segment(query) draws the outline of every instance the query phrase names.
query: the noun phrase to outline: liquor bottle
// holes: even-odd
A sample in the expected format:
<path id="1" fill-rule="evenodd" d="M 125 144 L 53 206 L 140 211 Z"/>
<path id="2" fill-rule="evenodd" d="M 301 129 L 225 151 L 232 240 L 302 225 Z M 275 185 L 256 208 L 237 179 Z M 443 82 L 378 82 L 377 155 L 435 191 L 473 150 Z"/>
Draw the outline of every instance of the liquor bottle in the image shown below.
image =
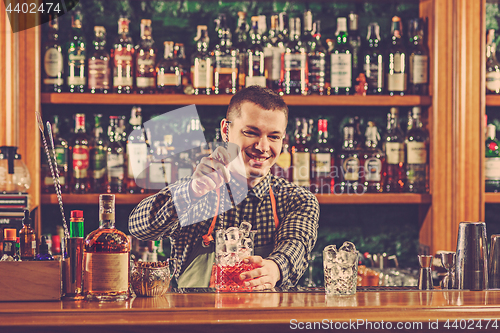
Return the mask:
<path id="1" fill-rule="evenodd" d="M 326 57 L 327 51 L 321 41 L 320 21 L 318 20 L 313 23 L 313 35 L 307 44 L 307 49 L 309 78 L 308 81 L 309 87 L 308 92 L 311 94 L 325 95 L 326 71 Z"/>
<path id="2" fill-rule="evenodd" d="M 75 128 L 74 135 L 69 148 L 70 150 L 70 155 L 72 159 L 72 176 L 70 189 L 72 193 L 85 193 L 89 192 L 90 183 L 89 170 L 89 139 L 86 132 L 85 125 L 85 114 L 79 113 L 75 115 Z"/>
<path id="3" fill-rule="evenodd" d="M 291 151 L 289 135 L 285 134 L 283 141 L 281 153 L 275 163 L 271 169 L 271 173 L 276 176 L 283 178 L 289 181 L 293 181 L 292 162 L 291 155 L 290 151 Z"/>
<path id="4" fill-rule="evenodd" d="M 335 179 L 332 176 L 335 152 L 333 147 L 329 141 L 328 134 L 328 119 L 318 119 L 318 130 L 317 141 L 311 152 L 311 193 L 320 193 L 325 194 L 333 192 Z"/>
<path id="5" fill-rule="evenodd" d="M 153 143 L 150 150 L 149 178 L 148 189 L 155 190 L 163 189 L 164 187 L 173 182 L 176 177 L 175 162 L 172 158 L 171 153 L 173 150 L 171 145 L 173 140 L 172 135 L 164 135 L 164 141 L 159 140 Z"/>
<path id="6" fill-rule="evenodd" d="M 228 28 L 225 14 L 219 14 L 219 18 L 217 20 L 217 31 L 219 39 L 219 43 L 215 47 L 212 53 L 214 61 L 214 94 L 235 94 L 238 89 L 238 70 L 239 66 L 238 61 L 239 57 L 237 49 L 232 46 L 231 35 L 229 28 Z"/>
<path id="7" fill-rule="evenodd" d="M 2 230 L 4 230 L 3 245 L 3 254 L 6 255 L 13 257 L 16 255 L 16 241 L 17 229 L 6 228 Z"/>
<path id="8" fill-rule="evenodd" d="M 209 40 L 207 29 L 207 26 L 203 25 L 197 25 L 198 32 L 197 39 L 197 51 L 192 55 L 191 68 L 191 79 L 193 86 L 195 95 L 204 94 L 209 95 L 212 93 L 213 77 L 213 61 L 208 52 Z"/>
<path id="9" fill-rule="evenodd" d="M 410 20 L 410 27 L 409 31 L 411 36 L 410 40 L 409 61 L 409 74 L 408 93 L 416 95 L 428 95 L 429 91 L 428 73 L 429 61 L 429 51 L 424 38 L 425 21 L 420 18 L 418 19 Z"/>
<path id="10" fill-rule="evenodd" d="M 67 78 L 66 76 L 68 91 L 71 92 L 76 92 L 81 93 L 85 92 L 86 84 L 86 42 L 82 31 L 81 12 L 77 10 L 72 14 L 72 34 L 68 43 L 67 52 L 68 56 L 67 61 Z"/>
<path id="11" fill-rule="evenodd" d="M 239 58 L 238 84 L 240 88 L 245 87 L 246 81 L 246 77 L 247 69 L 246 71 L 247 62 L 246 58 L 247 54 L 247 49 L 249 45 L 248 36 L 249 28 L 248 24 L 246 20 L 247 13 L 239 10 L 238 15 L 238 20 L 237 27 L 235 31 L 235 41 L 234 46 L 237 47 Z"/>
<path id="12" fill-rule="evenodd" d="M 261 43 L 262 38 L 259 32 L 259 16 L 254 16 L 251 18 L 252 22 L 252 26 L 250 34 L 251 40 L 251 45 L 247 49 L 246 60 L 247 62 L 245 86 L 257 85 L 262 87 L 266 87 L 266 77 L 264 71 L 265 67 L 264 66 L 264 54 L 263 49 Z"/>
<path id="13" fill-rule="evenodd" d="M 281 67 L 281 56 L 285 51 L 285 47 L 287 43 L 288 23 L 286 13 L 279 13 L 281 14 L 271 16 L 271 28 L 269 31 L 269 35 L 263 49 L 265 60 L 265 71 L 267 79 L 267 87 L 275 91 L 280 91 L 281 89 L 280 83 Z"/>
<path id="14" fill-rule="evenodd" d="M 308 121 L 304 118 L 296 118 L 295 144 L 292 150 L 293 181 L 297 185 L 309 189 L 310 183 L 310 148 L 307 143 L 308 131 Z"/>
<path id="15" fill-rule="evenodd" d="M 285 51 L 282 56 L 281 69 L 281 73 L 280 77 L 282 85 L 281 93 L 288 95 L 292 94 L 299 95 L 307 95 L 308 91 L 308 78 L 307 55 L 306 47 L 300 38 L 301 34 L 301 27 L 300 18 L 290 18 L 289 22 L 290 32 L 290 39 L 286 46 Z"/>
<path id="16" fill-rule="evenodd" d="M 387 116 L 387 132 L 384 137 L 383 144 L 383 149 L 386 155 L 386 162 L 387 172 L 385 184 L 385 192 L 402 192 L 404 187 L 404 173 L 405 175 L 404 166 L 405 157 L 404 142 L 405 138 L 401 129 L 400 130 L 398 114 L 399 110 L 393 106 Z"/>
<path id="17" fill-rule="evenodd" d="M 136 70 L 136 92 L 140 94 L 146 94 L 155 93 L 156 87 L 156 51 L 154 47 L 154 41 L 152 37 L 151 19 L 141 19 L 141 38 L 138 44 L 135 48 L 136 58 L 135 66 Z"/>
<path id="18" fill-rule="evenodd" d="M 181 75 L 182 86 L 184 93 L 189 94 L 193 94 L 192 82 L 191 84 L 190 79 L 189 71 L 190 67 L 189 63 L 186 58 L 185 51 L 185 47 L 183 43 L 174 43 L 174 58 L 177 62 Z M 187 88 L 190 90 L 186 93 Z"/>
<path id="19" fill-rule="evenodd" d="M 50 261 L 54 260 L 54 258 L 51 253 L 49 249 L 49 242 L 47 236 L 42 236 L 40 242 L 39 249 L 38 247 L 38 252 L 35 257 L 36 262 L 37 261 Z"/>
<path id="20" fill-rule="evenodd" d="M 496 44 L 494 43 L 495 33 L 495 29 L 490 29 L 487 34 L 486 55 L 486 94 L 500 94 L 500 65 L 496 58 Z"/>
<path id="21" fill-rule="evenodd" d="M 366 78 L 368 86 L 367 94 L 382 94 L 384 90 L 384 57 L 383 53 L 380 49 L 380 28 L 378 23 L 370 23 L 368 27 L 367 42 L 367 46 L 363 54 L 363 72 Z"/>
<path id="22" fill-rule="evenodd" d="M 43 90 L 46 92 L 62 92 L 64 81 L 63 75 L 64 71 L 64 66 L 62 48 L 59 39 L 59 18 L 54 14 L 48 25 L 49 26 L 48 39 L 44 46 L 43 57 Z"/>
<path id="23" fill-rule="evenodd" d="M 427 131 L 423 128 L 421 120 L 421 107 L 413 107 L 412 111 L 409 112 L 409 127 L 405 138 L 406 154 L 406 172 L 405 191 L 408 192 L 423 193 L 427 192 L 427 174 L 428 166 L 427 162 L 429 137 Z"/>
<path id="24" fill-rule="evenodd" d="M 99 198 L 99 228 L 93 231 L 85 238 L 84 245 L 84 285 L 83 292 L 88 300 L 109 301 L 126 300 L 129 296 L 129 272 L 130 246 L 128 237 L 122 232 L 115 228 L 115 196 L 111 194 L 101 194 Z"/>
<path id="25" fill-rule="evenodd" d="M 134 48 L 133 41 L 129 34 L 129 22 L 128 18 L 121 16 L 118 21 L 118 35 L 116 38 L 112 51 L 113 65 L 114 63 L 113 72 L 113 91 L 116 93 L 131 93 L 133 90 L 133 78 Z"/>
<path id="26" fill-rule="evenodd" d="M 265 15 L 259 15 L 258 18 L 258 27 L 257 31 L 258 33 L 261 37 L 261 45 L 265 45 L 267 42 L 267 37 L 268 39 L 267 32 L 267 19 Z"/>
<path id="27" fill-rule="evenodd" d="M 362 179 L 363 179 L 366 192 L 371 193 L 378 193 L 383 192 L 383 176 L 385 172 L 384 168 L 385 166 L 385 154 L 378 146 L 381 138 L 375 123 L 372 121 L 368 121 L 365 135 L 366 139 L 365 144 L 365 149 L 363 150 L 362 163 Z"/>
<path id="28" fill-rule="evenodd" d="M 99 26 L 94 27 L 95 36 L 93 42 L 93 50 L 89 58 L 88 63 L 89 72 L 88 79 L 88 90 L 92 93 L 108 93 L 110 90 L 110 54 L 105 50 L 106 41 L 105 37 L 106 33 L 105 27 Z"/>
<path id="29" fill-rule="evenodd" d="M 69 227 L 70 237 L 75 238 L 73 237 L 82 238 L 84 237 L 84 224 L 83 211 L 79 210 L 72 210 L 71 212 L 70 219 L 70 223 Z"/>
<path id="30" fill-rule="evenodd" d="M 69 190 L 68 166 L 69 154 L 69 149 L 68 142 L 60 135 L 59 126 L 59 116 L 54 114 L 52 125 L 51 125 L 54 142 L 55 154 L 59 175 L 59 181 L 62 193 L 67 193 Z M 54 193 L 54 189 L 53 178 L 48 164 L 45 166 L 47 162 L 45 152 L 43 155 L 44 161 L 42 170 L 43 176 L 42 193 Z M 53 158 L 52 154 L 50 158 Z"/>
<path id="31" fill-rule="evenodd" d="M 108 193 L 125 193 L 125 152 L 121 142 L 118 120 L 118 116 L 109 116 L 108 137 L 108 143 L 106 156 L 107 190 Z"/>
<path id="32" fill-rule="evenodd" d="M 142 109 L 139 107 L 133 107 L 131 111 L 131 116 L 129 122 L 132 127 L 132 130 L 128 136 L 128 140 L 126 145 L 127 167 L 127 189 L 129 193 L 145 193 L 147 176 L 147 167 L 146 169 L 148 154 L 148 150 L 144 130 L 142 127 Z"/>
<path id="33" fill-rule="evenodd" d="M 337 95 L 349 95 L 352 90 L 352 71 L 353 57 L 351 48 L 348 42 L 347 24 L 347 20 L 344 16 L 337 18 L 336 45 L 330 55 L 330 82 L 331 88 L 330 93 Z"/>
<path id="34" fill-rule="evenodd" d="M 500 156 L 499 143 L 496 137 L 496 126 L 490 123 L 487 127 L 487 136 L 485 144 L 485 192 L 500 192 Z"/>
<path id="35" fill-rule="evenodd" d="M 95 193 L 101 193 L 106 191 L 107 185 L 106 165 L 107 161 L 107 141 L 103 133 L 102 122 L 102 114 L 94 114 L 94 135 L 91 142 L 90 157 L 91 190 Z"/>
<path id="36" fill-rule="evenodd" d="M 165 49 L 164 52 L 164 58 L 158 62 L 156 69 L 157 73 L 157 82 L 156 84 L 158 92 L 171 94 L 176 93 L 182 93 L 182 75 L 181 68 L 178 62 L 174 57 L 174 41 L 165 41 L 164 44 Z"/>
<path id="37" fill-rule="evenodd" d="M 408 55 L 402 39 L 403 33 L 401 19 L 395 15 L 392 19 L 391 32 L 392 30 L 391 44 L 388 51 L 387 82 L 387 88 L 389 95 L 404 95 L 407 91 L 407 57 Z"/>
<path id="38" fill-rule="evenodd" d="M 352 84 L 353 88 L 357 83 L 356 80 L 361 72 L 361 54 L 362 44 L 361 37 L 358 30 L 359 17 L 355 12 L 351 12 L 348 16 L 348 43 L 350 46 L 352 53 Z"/>
<path id="39" fill-rule="evenodd" d="M 29 215 L 29 210 L 24 210 L 24 216 L 22 220 L 22 224 L 23 226 L 19 232 L 20 244 L 20 254 L 21 260 L 35 260 L 37 246 L 36 241 L 36 235 L 32 227 L 32 223 L 31 219 Z"/>
<path id="40" fill-rule="evenodd" d="M 359 148 L 359 144 L 355 140 L 356 127 L 354 118 L 349 118 L 348 124 L 345 125 L 343 129 L 343 137 L 344 135 L 343 143 L 338 155 L 339 176 L 338 191 L 336 184 L 333 192 L 336 194 L 345 193 L 349 194 L 358 193 L 364 193 L 364 187 L 360 179 L 360 158 L 361 153 Z"/>

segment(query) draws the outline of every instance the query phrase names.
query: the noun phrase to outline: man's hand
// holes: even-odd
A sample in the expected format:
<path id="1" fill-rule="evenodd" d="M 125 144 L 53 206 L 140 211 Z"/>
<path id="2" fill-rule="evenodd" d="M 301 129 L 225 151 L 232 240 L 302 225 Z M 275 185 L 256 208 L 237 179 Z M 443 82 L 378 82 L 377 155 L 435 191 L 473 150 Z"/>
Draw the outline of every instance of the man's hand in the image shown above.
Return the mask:
<path id="1" fill-rule="evenodd" d="M 259 290 L 272 289 L 281 278 L 281 274 L 278 265 L 274 261 L 265 259 L 259 256 L 251 256 L 244 259 L 245 263 L 255 264 L 260 267 L 255 269 L 241 274 L 240 277 L 243 280 L 249 280 L 245 282 L 245 287 L 253 287 L 254 290 Z"/>
<path id="2" fill-rule="evenodd" d="M 209 192 L 221 187 L 225 182 L 229 182 L 230 178 L 230 174 L 227 166 L 230 161 L 230 157 L 228 151 L 222 147 L 218 147 L 210 156 L 202 158 L 195 170 L 193 174 L 190 186 L 190 193 L 193 198 L 199 198 Z"/>

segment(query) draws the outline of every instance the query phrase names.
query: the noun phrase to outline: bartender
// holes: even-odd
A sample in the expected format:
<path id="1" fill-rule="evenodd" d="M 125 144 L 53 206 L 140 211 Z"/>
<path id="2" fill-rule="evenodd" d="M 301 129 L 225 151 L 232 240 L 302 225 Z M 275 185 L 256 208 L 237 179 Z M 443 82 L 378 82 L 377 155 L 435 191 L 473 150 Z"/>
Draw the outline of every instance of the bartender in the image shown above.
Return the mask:
<path id="1" fill-rule="evenodd" d="M 309 255 L 316 243 L 319 214 L 319 204 L 315 196 L 309 191 L 270 173 L 271 168 L 280 154 L 288 120 L 288 107 L 280 96 L 272 90 L 256 86 L 252 86 L 241 90 L 232 97 L 225 118 L 221 122 L 221 133 L 228 146 L 216 148 L 211 155 L 202 159 L 189 179 L 170 184 L 156 194 L 144 199 L 132 212 L 129 218 L 129 230 L 132 235 L 142 240 L 153 240 L 170 237 L 173 255 L 178 261 L 177 283 L 179 288 L 205 288 L 209 286 L 215 254 L 215 230 L 219 228 L 238 227 L 242 221 L 250 222 L 256 233 L 254 237 L 254 256 L 246 258 L 245 262 L 255 264 L 258 268 L 242 273 L 240 279 L 245 280 L 245 285 L 256 290 L 295 286 L 307 268 Z"/>

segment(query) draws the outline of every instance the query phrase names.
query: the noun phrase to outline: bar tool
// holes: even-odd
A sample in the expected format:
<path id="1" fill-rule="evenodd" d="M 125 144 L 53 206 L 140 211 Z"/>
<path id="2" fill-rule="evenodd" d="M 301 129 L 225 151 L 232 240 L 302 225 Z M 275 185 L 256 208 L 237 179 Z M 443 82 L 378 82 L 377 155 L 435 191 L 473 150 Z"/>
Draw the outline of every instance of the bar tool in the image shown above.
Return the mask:
<path id="1" fill-rule="evenodd" d="M 419 273 L 418 288 L 420 290 L 432 290 L 433 288 L 432 269 L 431 270 L 432 262 L 432 255 L 418 255 L 420 267 Z"/>
<path id="2" fill-rule="evenodd" d="M 500 234 L 491 235 L 490 246 L 489 269 L 489 289 L 496 289 L 500 288 Z"/>
<path id="3" fill-rule="evenodd" d="M 456 279 L 455 275 L 456 253 L 454 252 L 445 252 L 441 253 L 441 261 L 443 266 L 446 270 L 447 272 L 445 276 L 441 282 L 441 288 L 444 289 L 454 289 L 455 287 Z"/>
<path id="4" fill-rule="evenodd" d="M 456 289 L 483 290 L 488 289 L 488 261 L 486 237 L 486 224 L 483 222 L 460 222 L 459 226 L 457 243 L 456 258 Z"/>

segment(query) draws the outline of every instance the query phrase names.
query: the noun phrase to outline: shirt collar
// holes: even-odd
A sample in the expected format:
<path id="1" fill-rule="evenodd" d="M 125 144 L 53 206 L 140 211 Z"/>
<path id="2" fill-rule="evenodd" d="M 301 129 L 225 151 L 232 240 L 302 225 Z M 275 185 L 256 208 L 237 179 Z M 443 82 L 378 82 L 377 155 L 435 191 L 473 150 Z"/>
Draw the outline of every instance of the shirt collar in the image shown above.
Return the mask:
<path id="1" fill-rule="evenodd" d="M 268 172 L 266 176 L 249 191 L 249 194 L 257 197 L 261 199 L 268 193 L 271 176 L 270 172 Z"/>

